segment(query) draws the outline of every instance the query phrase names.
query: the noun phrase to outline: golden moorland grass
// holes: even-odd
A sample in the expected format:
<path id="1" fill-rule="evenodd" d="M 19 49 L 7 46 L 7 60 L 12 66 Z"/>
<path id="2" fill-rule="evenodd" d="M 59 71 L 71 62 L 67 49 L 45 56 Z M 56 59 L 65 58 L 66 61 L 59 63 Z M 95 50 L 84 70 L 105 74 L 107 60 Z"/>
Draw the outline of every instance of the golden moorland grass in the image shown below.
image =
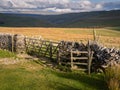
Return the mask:
<path id="1" fill-rule="evenodd" d="M 43 27 L 39 28 L 35 27 L 36 28 L 31 27 L 25 28 L 27 27 L 0 27 L 0 32 L 3 33 L 7 33 L 22 34 L 28 36 L 34 36 L 38 37 L 41 36 L 45 39 L 54 40 L 59 41 L 57 40 L 62 40 L 77 41 L 81 41 L 85 42 L 90 39 L 91 40 L 93 40 L 93 28 L 41 28 Z M 98 37 L 99 35 L 99 41 L 106 46 L 113 47 L 113 46 L 115 47 L 119 47 L 120 49 L 120 31 L 111 30 L 106 28 L 95 28 L 97 35 Z"/>
<path id="2" fill-rule="evenodd" d="M 105 79 L 108 86 L 109 90 L 120 90 L 120 65 L 118 64 L 116 64 L 112 66 L 107 68 L 105 74 Z"/>

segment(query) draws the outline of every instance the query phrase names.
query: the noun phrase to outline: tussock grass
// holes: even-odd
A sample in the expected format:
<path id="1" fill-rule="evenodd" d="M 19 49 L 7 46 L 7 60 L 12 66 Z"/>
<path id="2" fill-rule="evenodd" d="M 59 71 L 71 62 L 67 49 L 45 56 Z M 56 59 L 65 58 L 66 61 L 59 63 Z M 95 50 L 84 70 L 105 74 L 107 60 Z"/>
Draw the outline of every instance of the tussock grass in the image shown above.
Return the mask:
<path id="1" fill-rule="evenodd" d="M 115 65 L 111 67 L 108 67 L 106 70 L 105 76 L 105 79 L 107 83 L 109 90 L 120 90 L 120 65 Z"/>

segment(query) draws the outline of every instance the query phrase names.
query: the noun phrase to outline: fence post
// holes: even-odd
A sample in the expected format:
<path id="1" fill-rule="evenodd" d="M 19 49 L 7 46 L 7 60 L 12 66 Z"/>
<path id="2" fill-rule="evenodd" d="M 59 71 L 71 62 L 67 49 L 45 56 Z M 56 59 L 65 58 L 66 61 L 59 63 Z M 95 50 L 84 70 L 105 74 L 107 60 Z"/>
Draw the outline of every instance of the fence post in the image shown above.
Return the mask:
<path id="1" fill-rule="evenodd" d="M 49 52 L 50 56 L 50 59 L 52 59 L 52 42 L 50 40 L 50 54 Z"/>
<path id="2" fill-rule="evenodd" d="M 88 72 L 89 76 L 91 72 L 91 67 L 93 55 L 93 51 L 91 51 L 90 45 L 90 41 L 88 41 Z"/>
<path id="3" fill-rule="evenodd" d="M 12 34 L 12 52 L 14 52 L 14 34 Z"/>
<path id="4" fill-rule="evenodd" d="M 57 54 L 57 59 L 58 61 L 57 62 L 59 66 L 61 64 L 60 59 L 60 49 L 58 49 Z"/>
<path id="5" fill-rule="evenodd" d="M 71 69 L 73 69 L 73 57 L 72 48 L 71 51 Z"/>
<path id="6" fill-rule="evenodd" d="M 90 74 L 90 41 L 88 41 L 88 74 Z"/>
<path id="7" fill-rule="evenodd" d="M 71 58 L 70 56 L 71 60 L 71 69 L 73 69 L 73 54 L 72 49 L 74 45 L 73 41 L 72 44 L 72 45 L 70 53 L 71 53 Z"/>
<path id="8" fill-rule="evenodd" d="M 93 27 L 93 38 L 95 42 L 97 39 L 96 32 Z"/>

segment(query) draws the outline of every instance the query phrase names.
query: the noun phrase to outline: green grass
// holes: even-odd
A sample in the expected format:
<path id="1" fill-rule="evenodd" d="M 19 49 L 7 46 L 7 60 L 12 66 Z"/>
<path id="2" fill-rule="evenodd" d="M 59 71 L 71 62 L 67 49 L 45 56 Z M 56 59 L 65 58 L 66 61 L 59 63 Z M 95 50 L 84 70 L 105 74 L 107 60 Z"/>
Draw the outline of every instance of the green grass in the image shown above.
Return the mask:
<path id="1" fill-rule="evenodd" d="M 0 58 L 6 58 L 11 57 L 15 57 L 15 53 L 10 52 L 6 50 L 0 50 Z"/>
<path id="2" fill-rule="evenodd" d="M 120 31 L 120 27 L 109 27 L 108 29 L 119 31 Z"/>
<path id="3" fill-rule="evenodd" d="M 0 90 L 107 90 L 105 83 L 103 78 L 104 78 L 102 74 L 98 75 L 97 74 L 93 74 L 89 76 L 87 74 L 76 71 L 72 72 L 63 72 L 56 70 L 55 70 L 45 67 L 44 68 L 42 63 L 37 61 L 37 63 L 33 61 L 26 61 L 28 62 L 21 63 L 17 63 L 13 65 L 6 65 L 0 64 Z"/>
<path id="4" fill-rule="evenodd" d="M 115 27 L 113 28 L 108 28 L 94 29 L 95 30 L 96 30 L 97 35 L 103 36 L 116 37 L 120 37 L 120 34 L 119 27 Z M 80 29 L 76 30 L 78 29 L 74 30 L 70 29 L 68 30 L 64 30 L 65 33 L 77 34 L 86 35 L 86 34 L 89 35 L 93 35 L 93 29 L 91 29 L 91 28 L 86 30 L 86 29 L 83 28 L 83 30 L 78 30 Z M 116 30 L 116 31 L 115 32 L 115 30 Z"/>

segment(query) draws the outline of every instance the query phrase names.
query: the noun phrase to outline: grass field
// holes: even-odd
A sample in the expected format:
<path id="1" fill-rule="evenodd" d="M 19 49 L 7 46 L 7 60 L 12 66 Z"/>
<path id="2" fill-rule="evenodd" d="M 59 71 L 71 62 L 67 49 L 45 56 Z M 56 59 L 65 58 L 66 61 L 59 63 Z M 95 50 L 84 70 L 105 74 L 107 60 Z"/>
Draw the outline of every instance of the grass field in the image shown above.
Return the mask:
<path id="1" fill-rule="evenodd" d="M 63 72 L 56 69 L 51 69 L 53 68 L 48 67 L 39 60 L 27 60 L 23 58 L 19 58 L 13 53 L 7 52 L 9 51 L 4 51 L 0 50 L 0 90 L 107 90 L 107 86 L 105 83 L 103 74 L 95 74 L 93 73 L 90 75 L 85 74 L 78 71 L 68 72 Z M 93 40 L 93 29 L 91 28 L 87 29 L 89 28 L 15 28 L 11 27 L 11 28 L 4 27 L 0 27 L 0 32 L 3 33 L 24 34 L 22 35 L 38 37 L 41 36 L 45 39 L 54 40 L 58 41 L 61 40 L 81 41 L 85 42 L 89 39 Z M 112 46 L 120 48 L 120 33 L 119 28 L 97 28 L 96 31 L 98 36 L 100 36 L 100 42 L 107 46 L 112 47 Z"/>
<path id="2" fill-rule="evenodd" d="M 107 90 L 106 84 L 105 83 L 104 78 L 102 74 L 91 74 L 90 76 L 84 73 L 78 72 L 80 71 L 68 72 L 62 72 L 56 69 L 53 69 L 49 67 L 44 64 L 39 60 L 27 60 L 23 58 L 14 58 L 15 56 L 10 53 L 9 51 L 9 53 L 5 51 L 2 51 L 0 52 L 5 54 L 10 57 L 8 58 L 2 58 L 4 57 L 0 56 L 0 90 Z"/>
<path id="3" fill-rule="evenodd" d="M 54 40 L 62 40 L 77 41 L 81 41 L 85 42 L 90 39 L 93 40 L 93 28 L 29 28 L 31 27 L 27 28 L 23 28 L 25 27 L 21 28 L 9 27 L 10 28 L 4 27 L 0 27 L 0 32 L 4 33 L 8 33 L 21 34 L 28 36 L 33 36 L 37 37 L 41 36 L 45 39 Z M 99 38 L 99 43 L 100 41 L 103 45 L 111 47 L 115 47 L 120 48 L 120 31 L 119 27 L 117 28 L 95 28 L 97 35 Z"/>

